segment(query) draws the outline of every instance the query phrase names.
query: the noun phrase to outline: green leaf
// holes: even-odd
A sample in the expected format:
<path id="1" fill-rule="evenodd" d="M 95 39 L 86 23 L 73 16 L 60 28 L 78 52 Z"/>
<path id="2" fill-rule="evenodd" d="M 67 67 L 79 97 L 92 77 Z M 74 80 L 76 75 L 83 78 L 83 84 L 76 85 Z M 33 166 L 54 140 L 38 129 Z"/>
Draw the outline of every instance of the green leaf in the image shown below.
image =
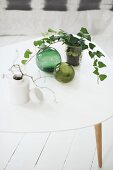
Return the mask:
<path id="1" fill-rule="evenodd" d="M 41 42 L 41 43 L 45 41 L 48 41 L 49 38 L 46 37 L 42 39 Z M 43 41 L 42 42 L 42 40 L 43 40 Z"/>
<path id="2" fill-rule="evenodd" d="M 86 28 L 82 27 L 81 26 L 80 32 L 84 33 L 85 34 L 89 34 Z"/>
<path id="3" fill-rule="evenodd" d="M 22 60 L 21 62 L 22 64 L 26 64 L 27 60 Z"/>
<path id="4" fill-rule="evenodd" d="M 29 54 L 33 54 L 32 53 L 28 48 L 25 52 Z"/>
<path id="5" fill-rule="evenodd" d="M 90 43 L 89 44 L 90 49 L 92 49 L 93 50 L 96 46 L 94 44 Z"/>
<path id="6" fill-rule="evenodd" d="M 47 45 L 44 43 L 42 43 L 39 47 L 39 49 L 43 49 L 47 48 Z"/>
<path id="7" fill-rule="evenodd" d="M 79 40 L 79 39 L 75 37 L 71 34 L 69 36 L 65 37 L 65 40 L 69 41 L 72 46 L 76 44 Z"/>
<path id="8" fill-rule="evenodd" d="M 79 32 L 79 33 L 76 34 L 80 37 L 83 37 L 83 34 Z"/>
<path id="9" fill-rule="evenodd" d="M 100 58 L 101 57 L 105 55 L 101 52 L 99 51 L 96 51 L 96 55 Z"/>
<path id="10" fill-rule="evenodd" d="M 49 37 L 50 39 L 50 43 L 52 40 L 52 42 L 56 40 L 55 36 L 53 35 Z"/>
<path id="11" fill-rule="evenodd" d="M 56 31 L 50 28 L 49 27 L 48 32 L 54 33 L 58 33 Z"/>
<path id="12" fill-rule="evenodd" d="M 103 63 L 103 62 L 99 61 L 98 64 L 99 68 L 102 68 L 107 66 Z"/>
<path id="13" fill-rule="evenodd" d="M 39 41 L 34 41 L 34 45 L 36 46 L 40 46 L 43 42 L 42 40 L 37 40 Z"/>
<path id="14" fill-rule="evenodd" d="M 83 37 L 84 38 L 90 41 L 91 41 L 91 36 L 88 34 L 84 34 Z"/>
<path id="15" fill-rule="evenodd" d="M 89 51 L 89 56 L 92 58 L 94 58 L 95 54 L 95 52 Z"/>
<path id="16" fill-rule="evenodd" d="M 24 58 L 29 58 L 32 53 L 29 49 L 27 49 L 24 54 Z"/>
<path id="17" fill-rule="evenodd" d="M 59 29 L 58 34 L 61 35 L 65 34 L 67 33 L 63 31 L 65 30 Z"/>
<path id="18" fill-rule="evenodd" d="M 98 68 L 96 66 L 95 69 L 93 72 L 94 74 L 99 75 Z"/>
<path id="19" fill-rule="evenodd" d="M 100 80 L 102 81 L 106 79 L 107 77 L 108 76 L 104 74 L 100 74 L 99 77 Z"/>
<path id="20" fill-rule="evenodd" d="M 82 44 L 82 50 L 88 49 L 88 46 L 86 44 Z"/>
<path id="21" fill-rule="evenodd" d="M 90 41 L 91 41 L 91 37 L 86 28 L 82 27 L 80 30 L 80 31 L 77 35 L 82 38 L 84 38 Z"/>
<path id="22" fill-rule="evenodd" d="M 98 60 L 96 60 L 98 59 L 94 60 L 93 66 L 95 66 L 96 68 Z"/>
<path id="23" fill-rule="evenodd" d="M 45 41 L 49 44 L 51 44 L 51 40 L 49 39 Z"/>

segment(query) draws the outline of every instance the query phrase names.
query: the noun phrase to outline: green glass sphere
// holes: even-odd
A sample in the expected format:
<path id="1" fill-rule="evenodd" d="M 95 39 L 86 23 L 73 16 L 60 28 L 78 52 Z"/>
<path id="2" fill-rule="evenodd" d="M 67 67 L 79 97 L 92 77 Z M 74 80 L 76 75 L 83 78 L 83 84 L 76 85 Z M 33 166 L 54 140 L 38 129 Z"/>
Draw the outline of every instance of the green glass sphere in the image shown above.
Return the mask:
<path id="1" fill-rule="evenodd" d="M 57 64 L 54 71 L 54 75 L 57 81 L 58 80 L 60 82 L 67 83 L 71 81 L 72 80 L 73 80 L 75 73 L 75 72 L 72 66 L 65 62 L 63 62 L 58 64 Z"/>
<path id="2" fill-rule="evenodd" d="M 47 48 L 46 48 L 42 50 L 39 51 L 36 56 L 36 61 L 37 65 L 42 71 L 49 72 L 53 72 L 56 65 L 61 62 L 61 57 L 59 53 L 56 49 L 49 47 Z"/>

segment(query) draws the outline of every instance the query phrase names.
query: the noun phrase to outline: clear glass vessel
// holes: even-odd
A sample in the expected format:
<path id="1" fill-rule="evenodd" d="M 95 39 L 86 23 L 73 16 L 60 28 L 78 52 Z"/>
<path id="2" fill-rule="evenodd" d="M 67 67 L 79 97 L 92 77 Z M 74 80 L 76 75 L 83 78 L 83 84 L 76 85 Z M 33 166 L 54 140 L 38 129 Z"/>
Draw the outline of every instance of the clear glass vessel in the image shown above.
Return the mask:
<path id="1" fill-rule="evenodd" d="M 82 51 L 81 46 L 68 46 L 66 52 L 67 57 L 67 61 L 70 65 L 77 66 L 80 64 L 81 54 Z"/>

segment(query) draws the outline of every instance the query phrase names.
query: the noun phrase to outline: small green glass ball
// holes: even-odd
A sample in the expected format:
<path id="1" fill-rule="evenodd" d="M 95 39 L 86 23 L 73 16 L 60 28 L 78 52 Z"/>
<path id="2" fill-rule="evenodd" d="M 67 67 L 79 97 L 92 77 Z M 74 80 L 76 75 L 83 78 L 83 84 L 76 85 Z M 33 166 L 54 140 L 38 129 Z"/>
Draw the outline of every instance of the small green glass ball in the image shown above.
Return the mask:
<path id="1" fill-rule="evenodd" d="M 60 62 L 62 63 L 57 64 L 54 71 L 54 75 L 57 81 L 58 80 L 60 82 L 67 83 L 71 81 L 72 80 L 73 80 L 75 73 L 75 72 L 72 66 L 65 62 Z"/>

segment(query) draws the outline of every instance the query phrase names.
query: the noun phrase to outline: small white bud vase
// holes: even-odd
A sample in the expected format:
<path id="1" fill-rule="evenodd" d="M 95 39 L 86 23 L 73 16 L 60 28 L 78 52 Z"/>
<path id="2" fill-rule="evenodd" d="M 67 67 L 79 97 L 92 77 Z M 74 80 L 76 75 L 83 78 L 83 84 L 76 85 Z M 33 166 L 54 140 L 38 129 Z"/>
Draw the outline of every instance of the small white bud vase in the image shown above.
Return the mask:
<path id="1" fill-rule="evenodd" d="M 22 79 L 17 79 L 17 80 L 13 78 L 9 81 L 8 88 L 8 94 L 9 102 L 12 104 L 19 105 L 27 103 L 29 100 L 29 80 L 27 78 L 23 77 Z"/>

